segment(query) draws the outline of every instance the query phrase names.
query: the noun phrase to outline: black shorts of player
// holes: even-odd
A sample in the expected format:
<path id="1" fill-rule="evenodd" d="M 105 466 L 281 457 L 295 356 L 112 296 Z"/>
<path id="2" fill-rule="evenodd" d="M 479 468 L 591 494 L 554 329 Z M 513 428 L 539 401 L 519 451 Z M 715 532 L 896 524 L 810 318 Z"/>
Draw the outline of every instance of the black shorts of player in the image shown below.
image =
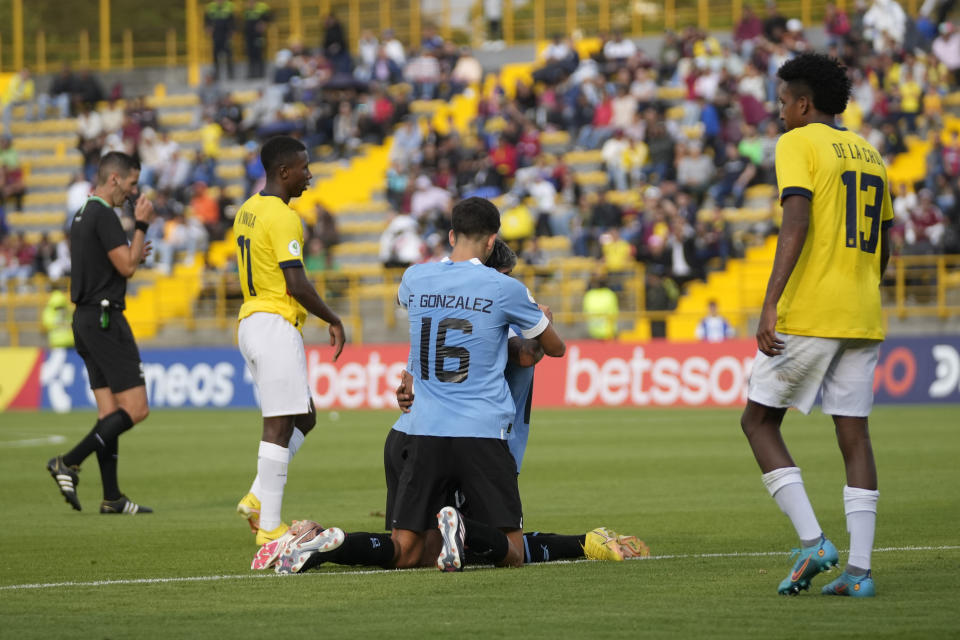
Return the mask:
<path id="1" fill-rule="evenodd" d="M 91 389 L 109 387 L 114 394 L 145 384 L 143 369 L 138 348 L 131 330 L 121 310 L 113 308 L 109 310 L 109 326 L 105 329 L 101 328 L 100 322 L 101 308 L 93 306 L 78 306 L 74 314 L 73 323 L 76 350 L 84 361 L 89 377 Z"/>
<path id="2" fill-rule="evenodd" d="M 446 505 L 451 505 L 457 508 L 463 516 L 473 519 L 473 515 L 471 509 L 471 503 L 466 494 L 459 488 L 454 488 L 448 495 L 446 501 Z"/>
<path id="3" fill-rule="evenodd" d="M 436 514 L 446 504 L 455 487 L 471 497 L 471 518 L 502 529 L 522 529 L 522 508 L 517 481 L 516 465 L 505 441 L 489 438 L 447 437 L 407 435 L 389 439 L 385 451 L 385 465 L 389 456 L 395 473 L 387 472 L 388 490 L 388 527 L 416 531 L 425 531 L 436 527 Z M 397 461 L 403 461 L 400 473 L 395 472 Z"/>
<path id="4" fill-rule="evenodd" d="M 384 447 L 384 468 L 387 490 L 385 512 L 385 530 L 391 530 L 393 521 L 393 506 L 402 472 L 409 454 L 407 446 L 408 434 L 392 428 L 388 434 Z"/>

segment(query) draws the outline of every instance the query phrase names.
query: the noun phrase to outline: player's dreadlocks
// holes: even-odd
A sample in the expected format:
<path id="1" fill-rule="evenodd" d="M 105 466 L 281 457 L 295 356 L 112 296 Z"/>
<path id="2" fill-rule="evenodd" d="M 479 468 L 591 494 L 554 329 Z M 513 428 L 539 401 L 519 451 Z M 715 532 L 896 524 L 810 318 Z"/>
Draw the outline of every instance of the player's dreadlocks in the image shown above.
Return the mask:
<path id="1" fill-rule="evenodd" d="M 810 95 L 817 110 L 830 115 L 836 115 L 844 112 L 851 92 L 851 83 L 845 66 L 839 61 L 824 54 L 812 53 L 803 53 L 782 65 L 777 72 L 778 77 L 789 84 L 793 95 Z"/>

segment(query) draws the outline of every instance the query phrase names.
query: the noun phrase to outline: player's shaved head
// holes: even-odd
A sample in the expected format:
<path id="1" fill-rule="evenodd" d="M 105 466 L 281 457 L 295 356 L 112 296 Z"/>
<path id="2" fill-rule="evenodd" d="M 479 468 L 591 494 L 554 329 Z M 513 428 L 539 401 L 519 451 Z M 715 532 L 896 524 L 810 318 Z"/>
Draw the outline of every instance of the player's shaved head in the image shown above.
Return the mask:
<path id="1" fill-rule="evenodd" d="M 100 159 L 98 170 L 97 179 L 99 185 L 105 185 L 111 174 L 117 174 L 122 178 L 126 178 L 131 170 L 140 170 L 140 165 L 138 161 L 131 156 L 122 152 L 113 151 L 106 154 Z"/>
<path id="2" fill-rule="evenodd" d="M 455 234 L 475 238 L 479 238 L 497 233 L 500 228 L 500 214 L 496 206 L 486 199 L 478 197 L 471 197 L 460 201 L 453 207 L 452 216 L 452 229 Z"/>
<path id="3" fill-rule="evenodd" d="M 845 66 L 837 60 L 824 54 L 812 53 L 803 53 L 781 65 L 777 73 L 778 77 L 787 84 L 792 95 L 796 97 L 805 95 L 811 97 L 814 107 L 820 112 L 831 115 L 837 115 L 844 112 L 851 92 L 851 83 Z"/>
<path id="4" fill-rule="evenodd" d="M 262 147 L 260 155 L 261 161 L 267 176 L 274 175 L 279 168 L 285 165 L 290 165 L 294 160 L 296 155 L 301 152 L 305 152 L 306 148 L 303 143 L 296 139 L 289 136 L 277 136 L 267 141 Z"/>
<path id="5" fill-rule="evenodd" d="M 517 257 L 514 251 L 501 239 L 497 238 L 494 244 L 493 250 L 485 262 L 485 266 L 492 268 L 502 273 L 508 273 L 517 265 Z"/>

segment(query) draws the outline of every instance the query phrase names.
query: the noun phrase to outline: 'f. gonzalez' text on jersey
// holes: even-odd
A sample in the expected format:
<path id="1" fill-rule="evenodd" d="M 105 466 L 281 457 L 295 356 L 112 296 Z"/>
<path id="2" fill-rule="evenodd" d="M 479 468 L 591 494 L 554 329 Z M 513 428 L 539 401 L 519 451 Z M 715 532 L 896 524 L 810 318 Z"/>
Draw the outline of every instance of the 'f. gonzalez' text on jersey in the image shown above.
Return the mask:
<path id="1" fill-rule="evenodd" d="M 288 293 L 282 269 L 290 267 L 302 267 L 303 229 L 299 216 L 278 197 L 265 195 L 261 192 L 252 196 L 241 206 L 234 220 L 233 230 L 237 244 L 237 265 L 244 301 L 239 313 L 240 320 L 256 312 L 264 312 L 278 314 L 302 331 L 306 310 Z"/>
<path id="2" fill-rule="evenodd" d="M 504 373 L 516 410 L 513 424 L 508 435 L 508 447 L 516 463 L 517 473 L 521 471 L 522 463 L 529 436 L 532 402 L 534 370 L 535 366 L 523 367 L 508 361 Z M 519 336 L 518 327 L 511 325 L 508 337 Z"/>
<path id="3" fill-rule="evenodd" d="M 416 398 L 410 413 L 402 414 L 393 428 L 411 435 L 508 439 L 515 414 L 515 406 L 504 375 L 507 358 L 507 333 L 509 324 L 516 325 L 525 338 L 537 337 L 550 323 L 522 283 L 485 266 L 475 259 L 461 262 L 445 261 L 413 265 L 403 275 L 397 299 L 408 311 L 410 334 L 409 372 L 413 375 Z"/>
<path id="4" fill-rule="evenodd" d="M 862 137 L 845 129 L 814 122 L 781 135 L 776 147 L 776 171 L 781 201 L 792 195 L 800 195 L 811 200 L 808 234 L 800 255 L 779 302 L 776 330 L 788 334 L 833 338 L 883 339 L 880 292 L 881 227 L 892 225 L 893 213 L 885 167 L 879 153 Z"/>

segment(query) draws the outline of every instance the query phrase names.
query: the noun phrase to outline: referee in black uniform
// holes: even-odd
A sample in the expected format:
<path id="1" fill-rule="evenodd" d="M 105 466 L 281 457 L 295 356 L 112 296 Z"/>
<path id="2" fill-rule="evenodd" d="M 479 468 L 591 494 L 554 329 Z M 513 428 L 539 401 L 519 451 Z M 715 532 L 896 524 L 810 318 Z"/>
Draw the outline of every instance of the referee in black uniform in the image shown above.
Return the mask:
<path id="1" fill-rule="evenodd" d="M 142 194 L 135 203 L 135 230 L 130 243 L 114 209 L 138 193 L 139 163 L 128 155 L 120 152 L 110 152 L 101 157 L 95 189 L 83 207 L 75 214 L 70 231 L 72 268 L 71 299 L 76 304 L 73 327 L 77 352 L 84 360 L 98 409 L 98 421 L 90 432 L 70 451 L 49 461 L 47 468 L 67 502 L 76 510 L 82 509 L 76 491 L 79 466 L 91 453 L 96 453 L 103 487 L 103 500 L 99 513 L 148 513 L 152 510 L 130 500 L 120 491 L 117 478 L 118 437 L 146 418 L 149 412 L 143 369 L 137 345 L 124 315 L 126 284 L 150 249 L 145 243 L 145 233 L 155 214 L 152 203 Z"/>

